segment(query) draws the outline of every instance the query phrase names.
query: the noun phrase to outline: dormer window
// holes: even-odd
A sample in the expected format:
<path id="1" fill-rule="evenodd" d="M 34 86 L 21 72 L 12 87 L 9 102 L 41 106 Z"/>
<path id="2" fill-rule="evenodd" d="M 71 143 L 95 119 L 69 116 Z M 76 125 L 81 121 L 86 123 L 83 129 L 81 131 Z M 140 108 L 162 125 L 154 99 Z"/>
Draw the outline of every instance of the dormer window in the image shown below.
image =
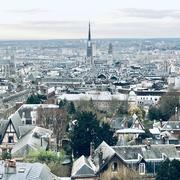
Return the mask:
<path id="1" fill-rule="evenodd" d="M 140 175 L 144 175 L 145 173 L 145 163 L 140 163 L 139 166 L 139 173 Z"/>
<path id="2" fill-rule="evenodd" d="M 111 167 L 112 169 L 112 171 L 117 171 L 118 164 L 116 163 L 118 162 L 113 162 Z"/>

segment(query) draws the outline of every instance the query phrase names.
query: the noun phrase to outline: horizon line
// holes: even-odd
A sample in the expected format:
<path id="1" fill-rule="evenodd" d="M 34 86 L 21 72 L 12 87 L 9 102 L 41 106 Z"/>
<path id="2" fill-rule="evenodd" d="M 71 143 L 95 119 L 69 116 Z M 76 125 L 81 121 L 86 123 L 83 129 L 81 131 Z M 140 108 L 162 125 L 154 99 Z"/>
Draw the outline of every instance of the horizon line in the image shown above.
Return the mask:
<path id="1" fill-rule="evenodd" d="M 49 38 L 45 39 L 0 39 L 0 42 L 7 41 L 48 41 L 63 40 L 88 40 L 85 38 L 60 38 L 54 39 Z M 92 38 L 92 40 L 111 40 L 126 39 L 180 39 L 180 35 L 179 37 L 122 37 L 114 38 L 116 37 L 112 38 Z"/>

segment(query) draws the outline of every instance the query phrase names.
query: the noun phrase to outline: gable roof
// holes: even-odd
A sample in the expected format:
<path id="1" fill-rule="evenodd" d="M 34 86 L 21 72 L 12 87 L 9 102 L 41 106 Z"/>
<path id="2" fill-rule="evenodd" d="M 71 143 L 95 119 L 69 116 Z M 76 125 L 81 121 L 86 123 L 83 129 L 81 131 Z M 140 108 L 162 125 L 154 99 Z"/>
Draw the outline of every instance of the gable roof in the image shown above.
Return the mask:
<path id="1" fill-rule="evenodd" d="M 4 138 L 6 132 L 10 124 L 12 124 L 13 127 L 18 138 L 19 138 L 19 128 L 18 130 L 19 127 L 17 122 L 16 121 L 12 121 L 12 119 L 7 119 L 9 120 L 5 120 L 1 122 L 0 135 L 0 144 L 1 144 Z"/>
<path id="2" fill-rule="evenodd" d="M 20 137 L 19 126 L 22 126 L 23 125 L 21 119 L 21 117 L 20 117 L 18 112 L 15 112 L 15 113 L 11 115 L 8 119 L 9 121 L 10 119 L 16 132 L 18 139 Z"/>
<path id="3" fill-rule="evenodd" d="M 2 177 L 7 177 L 8 180 L 20 180 L 18 179 L 25 180 L 53 180 L 56 176 L 51 173 L 49 168 L 44 164 L 38 163 L 26 163 L 16 162 L 16 173 L 14 174 L 5 174 L 4 163 L 1 162 L 0 165 L 0 170 L 3 175 L 5 175 Z M 23 168 L 24 172 L 19 172 L 19 170 L 22 170 Z"/>
<path id="4" fill-rule="evenodd" d="M 132 128 L 136 128 L 144 130 L 145 129 L 140 119 L 139 118 L 135 118 L 137 119 L 134 119 L 132 124 L 131 127 Z M 140 127 L 137 127 L 138 124 Z"/>
<path id="5" fill-rule="evenodd" d="M 93 162 L 97 168 L 97 172 L 98 171 L 104 167 L 110 160 L 115 154 L 115 152 L 104 140 L 97 148 L 94 152 L 92 159 L 93 159 Z M 102 164 L 100 164 L 100 159 L 99 155 L 102 151 Z"/>
<path id="6" fill-rule="evenodd" d="M 21 138 L 35 128 L 35 126 L 33 125 L 26 125 L 22 126 L 19 126 L 19 132 L 20 138 Z"/>
<path id="7" fill-rule="evenodd" d="M 89 161 L 86 157 L 82 155 L 81 157 L 76 160 L 73 164 L 71 175 L 73 177 L 94 177 L 95 175 L 95 171 L 94 166 L 93 168 L 91 164 Z"/>
<path id="8" fill-rule="evenodd" d="M 48 136 L 52 134 L 52 131 L 44 128 L 38 127 L 36 126 L 27 134 L 20 139 L 14 146 L 12 150 L 12 155 L 15 156 L 20 156 L 25 155 L 31 150 L 35 150 L 46 149 L 48 144 L 47 140 L 45 138 L 41 138 L 42 137 Z M 41 143 L 41 139 L 42 139 L 42 145 Z"/>
<path id="9" fill-rule="evenodd" d="M 1 144 L 5 133 L 7 128 L 9 124 L 9 120 L 1 120 L 0 123 L 0 144 Z"/>

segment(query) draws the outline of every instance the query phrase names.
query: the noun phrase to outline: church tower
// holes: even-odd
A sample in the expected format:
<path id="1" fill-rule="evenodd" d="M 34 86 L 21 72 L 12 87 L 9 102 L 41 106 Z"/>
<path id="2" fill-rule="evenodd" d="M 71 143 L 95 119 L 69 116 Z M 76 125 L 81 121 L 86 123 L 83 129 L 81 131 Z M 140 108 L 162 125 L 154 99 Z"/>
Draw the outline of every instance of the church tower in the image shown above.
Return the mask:
<path id="1" fill-rule="evenodd" d="M 87 48 L 87 58 L 92 58 L 93 56 L 93 51 L 91 37 L 91 32 L 90 21 L 89 24 L 89 28 L 88 35 Z"/>

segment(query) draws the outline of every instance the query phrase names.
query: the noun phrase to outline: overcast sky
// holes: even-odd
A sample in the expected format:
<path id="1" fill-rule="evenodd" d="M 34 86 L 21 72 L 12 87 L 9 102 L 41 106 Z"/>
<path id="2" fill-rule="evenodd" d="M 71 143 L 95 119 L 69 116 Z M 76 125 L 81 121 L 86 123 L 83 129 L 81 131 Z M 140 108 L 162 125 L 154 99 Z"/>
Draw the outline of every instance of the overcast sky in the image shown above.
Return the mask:
<path id="1" fill-rule="evenodd" d="M 0 40 L 7 39 L 50 39 L 83 38 L 87 38 L 88 21 L 90 20 L 92 25 L 92 38 L 138 38 L 161 37 L 180 37 L 180 0 L 0 0 Z"/>

